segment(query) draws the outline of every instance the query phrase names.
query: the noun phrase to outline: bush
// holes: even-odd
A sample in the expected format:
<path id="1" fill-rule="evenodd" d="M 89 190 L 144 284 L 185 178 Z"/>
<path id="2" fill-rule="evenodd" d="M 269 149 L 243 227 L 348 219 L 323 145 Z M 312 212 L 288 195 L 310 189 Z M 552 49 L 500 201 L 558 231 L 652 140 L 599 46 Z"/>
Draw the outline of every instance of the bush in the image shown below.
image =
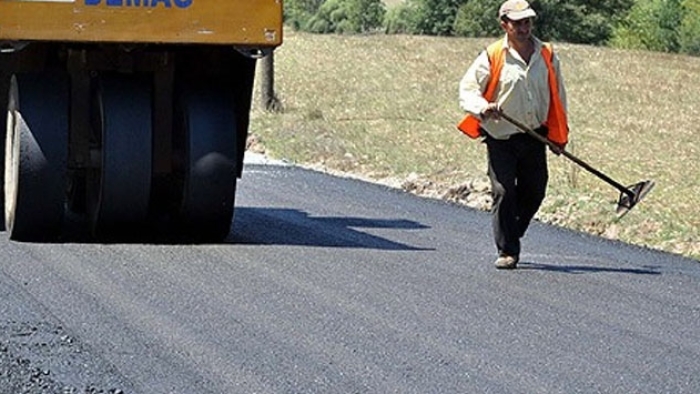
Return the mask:
<path id="1" fill-rule="evenodd" d="M 286 0 L 284 3 L 284 19 L 286 24 L 296 30 L 304 30 L 311 18 L 313 17 L 325 0 Z"/>
<path id="2" fill-rule="evenodd" d="M 532 5 L 538 12 L 537 28 L 538 36 L 546 40 L 598 45 L 604 45 L 613 34 L 614 29 L 620 19 L 626 15 L 634 3 L 634 0 L 599 0 L 595 1 L 581 0 L 533 0 Z"/>
<path id="3" fill-rule="evenodd" d="M 285 22 L 289 25 L 298 30 L 320 33 L 363 33 L 378 29 L 383 25 L 385 10 L 382 0 L 286 0 L 285 5 Z"/>
<path id="4" fill-rule="evenodd" d="M 680 48 L 680 40 L 679 29 L 683 15 L 683 7 L 680 0 L 638 0 L 631 9 L 628 15 L 623 19 L 615 30 L 609 42 L 611 46 L 629 49 L 637 49 L 667 52 L 678 52 Z"/>
<path id="5" fill-rule="evenodd" d="M 458 9 L 466 0 L 407 0 L 411 3 L 414 3 L 418 13 L 417 34 L 433 35 L 438 36 L 450 36 L 454 35 L 453 29 Z"/>
<path id="6" fill-rule="evenodd" d="M 383 26 L 386 10 L 386 9 L 382 0 L 345 0 L 348 2 L 349 14 L 348 22 L 350 23 L 354 32 L 359 32 L 363 33 L 373 31 Z"/>
<path id="7" fill-rule="evenodd" d="M 403 3 L 389 9 L 386 13 L 384 23 L 384 29 L 387 34 L 416 34 L 418 30 L 418 22 L 420 18 L 418 10 L 413 3 Z"/>
<path id="8" fill-rule="evenodd" d="M 700 55 L 700 0 L 685 0 L 682 4 L 684 14 L 681 23 L 679 35 L 680 52 L 696 56 Z"/>
<path id="9" fill-rule="evenodd" d="M 459 7 L 454 24 L 454 34 L 458 36 L 473 37 L 491 37 L 500 35 L 502 32 L 498 19 L 498 10 L 502 1 L 500 0 L 484 0 L 480 1 L 469 1 Z"/>
<path id="10" fill-rule="evenodd" d="M 576 43 L 603 44 L 611 37 L 614 26 L 621 15 L 625 15 L 631 6 L 634 0 L 600 0 L 596 1 L 582 0 L 532 0 L 531 4 L 538 14 L 535 24 L 535 35 L 544 40 L 563 41 Z M 502 31 L 498 22 L 498 10 L 503 0 L 468 0 L 459 7 L 454 25 L 454 33 L 461 36 L 476 37 L 495 36 L 500 35 Z"/>

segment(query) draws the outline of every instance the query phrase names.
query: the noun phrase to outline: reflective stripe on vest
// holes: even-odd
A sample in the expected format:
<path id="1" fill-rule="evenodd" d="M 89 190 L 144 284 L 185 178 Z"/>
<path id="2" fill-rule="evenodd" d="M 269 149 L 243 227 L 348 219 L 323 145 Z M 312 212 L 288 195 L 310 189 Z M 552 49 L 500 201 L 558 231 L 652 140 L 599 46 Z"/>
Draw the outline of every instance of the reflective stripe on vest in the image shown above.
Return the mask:
<path id="1" fill-rule="evenodd" d="M 553 57 L 553 53 L 550 44 L 543 44 L 541 52 L 548 70 L 548 81 L 550 89 L 550 103 L 547 120 L 545 124 L 548 129 L 548 133 L 547 138 L 551 141 L 562 145 L 568 143 L 568 124 L 565 110 L 559 95 L 558 84 L 552 61 Z M 483 96 L 489 103 L 494 98 L 505 59 L 503 40 L 500 40 L 490 45 L 486 49 L 490 64 L 490 78 Z M 480 120 L 475 116 L 468 113 L 457 126 L 458 129 L 473 139 L 481 136 L 480 125 Z"/>

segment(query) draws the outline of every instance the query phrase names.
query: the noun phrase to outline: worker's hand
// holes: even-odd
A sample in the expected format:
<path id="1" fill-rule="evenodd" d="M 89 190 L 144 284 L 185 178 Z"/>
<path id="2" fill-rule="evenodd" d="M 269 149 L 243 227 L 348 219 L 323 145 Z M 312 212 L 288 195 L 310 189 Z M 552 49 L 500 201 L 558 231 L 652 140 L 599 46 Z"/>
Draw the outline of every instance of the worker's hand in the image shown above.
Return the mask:
<path id="1" fill-rule="evenodd" d="M 491 119 L 496 120 L 500 119 L 501 115 L 501 110 L 498 105 L 498 103 L 493 102 L 488 104 L 486 108 L 481 112 L 481 116 L 483 120 Z"/>

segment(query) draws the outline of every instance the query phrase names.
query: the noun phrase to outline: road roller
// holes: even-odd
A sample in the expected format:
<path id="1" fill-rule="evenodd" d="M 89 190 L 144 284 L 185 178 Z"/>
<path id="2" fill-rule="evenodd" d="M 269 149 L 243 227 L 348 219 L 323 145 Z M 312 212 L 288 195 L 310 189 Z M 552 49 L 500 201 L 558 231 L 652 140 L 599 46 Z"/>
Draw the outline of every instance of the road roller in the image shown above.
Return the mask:
<path id="1" fill-rule="evenodd" d="M 4 133 L 5 148 L 2 152 L 4 227 L 11 240 L 30 242 L 49 242 L 63 239 L 69 222 L 96 239 L 148 239 L 162 235 L 199 242 L 222 242 L 230 232 L 234 210 L 237 179 L 241 176 L 249 121 L 256 62 L 282 44 L 282 0 L 0 0 L 0 106 L 7 109 L 0 128 Z"/>

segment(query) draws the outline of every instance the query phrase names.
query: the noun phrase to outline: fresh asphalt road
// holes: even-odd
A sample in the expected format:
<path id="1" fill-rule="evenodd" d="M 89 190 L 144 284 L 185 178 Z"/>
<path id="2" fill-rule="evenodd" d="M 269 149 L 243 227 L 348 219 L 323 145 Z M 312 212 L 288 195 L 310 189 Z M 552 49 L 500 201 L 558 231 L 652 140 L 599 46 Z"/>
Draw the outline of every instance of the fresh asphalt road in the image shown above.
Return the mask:
<path id="1" fill-rule="evenodd" d="M 0 393 L 16 394 L 8 387 L 37 389 L 18 392 L 161 394 L 180 393 L 343 393 L 700 393 L 700 262 L 534 223 L 526 237 L 520 269 L 508 272 L 494 270 L 489 214 L 434 200 L 424 199 L 376 185 L 286 166 L 248 165 L 238 187 L 236 217 L 227 243 L 215 245 L 101 244 L 88 243 L 28 244 L 0 240 L 0 386 Z M 629 215 L 644 215 L 643 204 Z"/>

